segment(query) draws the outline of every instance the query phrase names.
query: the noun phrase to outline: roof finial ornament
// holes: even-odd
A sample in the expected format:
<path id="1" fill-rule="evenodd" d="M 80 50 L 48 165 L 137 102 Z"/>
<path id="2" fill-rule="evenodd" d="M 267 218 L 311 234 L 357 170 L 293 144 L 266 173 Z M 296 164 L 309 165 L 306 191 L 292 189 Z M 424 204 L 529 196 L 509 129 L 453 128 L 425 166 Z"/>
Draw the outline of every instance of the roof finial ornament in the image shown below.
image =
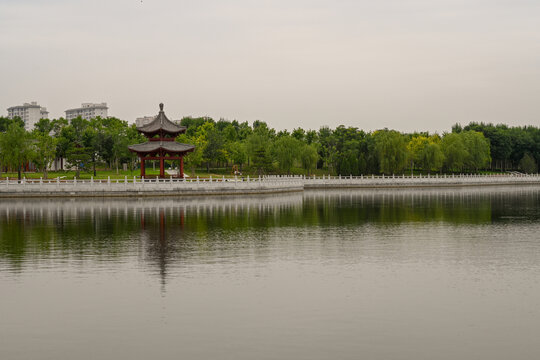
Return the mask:
<path id="1" fill-rule="evenodd" d="M 163 112 L 164 104 L 162 103 L 159 104 L 160 110 L 160 112 Z"/>

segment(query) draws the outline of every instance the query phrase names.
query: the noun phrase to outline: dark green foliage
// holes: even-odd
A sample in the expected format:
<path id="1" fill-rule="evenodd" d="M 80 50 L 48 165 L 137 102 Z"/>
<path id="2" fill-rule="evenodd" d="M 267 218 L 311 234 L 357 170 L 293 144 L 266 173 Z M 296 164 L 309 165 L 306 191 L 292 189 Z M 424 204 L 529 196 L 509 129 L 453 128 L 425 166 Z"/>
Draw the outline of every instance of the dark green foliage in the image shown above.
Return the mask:
<path id="1" fill-rule="evenodd" d="M 519 164 L 520 170 L 526 173 L 537 173 L 538 171 L 538 166 L 534 158 L 528 153 L 526 153 L 521 160 Z"/>
<path id="2" fill-rule="evenodd" d="M 22 167 L 32 159 L 33 155 L 32 139 L 29 133 L 23 127 L 20 122 L 15 121 L 10 124 L 5 132 L 0 134 L 0 164 L 17 170 L 18 174 L 18 179 L 21 180 L 21 173 Z"/>
<path id="3" fill-rule="evenodd" d="M 463 171 L 474 172 L 487 169 L 534 171 L 540 160 L 540 129 L 536 127 L 510 127 L 503 125 L 471 123 L 467 126 L 453 125 L 452 132 L 440 135 L 423 132 L 407 134 L 388 129 L 366 132 L 355 127 L 338 126 L 335 130 L 324 126 L 318 130 L 294 129 L 290 131 L 285 129 L 277 131 L 263 121 L 255 120 L 251 126 L 246 122 L 231 121 L 224 119 L 215 120 L 208 117 L 186 117 L 181 120 L 181 124 L 187 127 L 187 132 L 179 137 L 177 141 L 195 145 L 197 149 L 184 159 L 185 165 L 194 172 L 202 167 L 228 172 L 236 165 L 249 173 L 300 174 L 324 173 L 333 175 L 396 174 L 417 170 L 426 172 L 439 171 Z M 70 124 L 63 118 L 53 120 L 43 119 L 37 123 L 32 136 L 37 152 L 43 158 L 33 160 L 42 168 L 51 157 L 42 150 L 50 143 L 55 149 L 55 156 L 66 159 L 73 167 L 95 170 L 96 166 L 118 169 L 120 163 L 128 163 L 133 170 L 137 162 L 136 155 L 128 151 L 127 145 L 144 142 L 145 138 L 137 132 L 135 126 L 116 118 L 98 118 L 89 120 L 73 119 Z M 0 117 L 0 131 L 5 132 L 11 124 L 24 125 L 20 119 L 13 120 Z M 4 158 L 3 165 L 7 166 L 6 148 L 0 156 Z"/>
<path id="4" fill-rule="evenodd" d="M 489 140 L 492 158 L 490 167 L 493 169 L 506 170 L 517 170 L 519 167 L 519 163 L 527 153 L 535 159 L 537 164 L 540 160 L 540 128 L 531 126 L 519 127 L 510 127 L 501 124 L 497 125 L 473 122 L 463 128 L 466 130 L 474 130 L 482 133 Z"/>
<path id="5" fill-rule="evenodd" d="M 6 117 L 0 117 L 0 132 L 6 132 L 10 125 L 15 123 L 21 127 L 24 127 L 24 122 L 18 117 L 13 118 L 15 119 L 10 119 Z"/>

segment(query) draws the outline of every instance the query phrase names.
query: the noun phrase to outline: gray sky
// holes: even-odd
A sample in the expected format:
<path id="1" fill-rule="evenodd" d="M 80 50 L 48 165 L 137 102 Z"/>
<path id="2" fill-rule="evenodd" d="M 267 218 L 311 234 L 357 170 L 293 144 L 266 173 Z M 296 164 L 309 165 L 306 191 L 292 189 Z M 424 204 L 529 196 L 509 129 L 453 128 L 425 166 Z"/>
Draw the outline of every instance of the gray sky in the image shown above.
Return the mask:
<path id="1" fill-rule="evenodd" d="M 536 0 L 271 0 L 45 0 L 0 0 L 0 67 L 1 71 L 0 104 L 5 115 L 7 107 L 34 100 L 49 109 L 51 117 L 63 116 L 65 109 L 79 106 L 83 102 L 108 102 L 109 114 L 133 122 L 136 117 L 156 114 L 161 100 L 170 118 L 205 115 L 250 122 L 260 119 L 279 129 L 299 127 L 318 129 L 322 125 L 336 126 L 342 124 L 370 130 L 385 127 L 406 131 L 418 130 L 445 131 L 455 122 L 485 121 L 515 125 L 540 125 L 540 1 Z"/>

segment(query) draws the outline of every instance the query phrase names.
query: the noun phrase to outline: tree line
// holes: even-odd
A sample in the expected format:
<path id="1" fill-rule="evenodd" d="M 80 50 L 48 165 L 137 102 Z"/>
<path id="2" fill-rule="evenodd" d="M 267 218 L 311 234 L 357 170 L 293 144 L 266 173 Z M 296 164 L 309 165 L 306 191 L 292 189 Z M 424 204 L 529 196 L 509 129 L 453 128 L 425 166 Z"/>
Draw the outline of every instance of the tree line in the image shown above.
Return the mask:
<path id="1" fill-rule="evenodd" d="M 79 177 L 81 170 L 92 171 L 96 176 L 96 167 L 116 168 L 118 173 L 120 163 L 127 162 L 134 164 L 135 157 L 128 150 L 128 145 L 144 141 L 144 138 L 139 135 L 134 125 L 130 126 L 127 122 L 113 117 L 105 118 L 97 117 L 88 121 L 79 117 L 68 122 L 65 118 L 53 119 L 40 119 L 32 131 L 26 131 L 23 122 L 19 118 L 9 119 L 0 117 L 0 171 L 10 169 L 18 172 L 18 178 L 21 179 L 21 172 L 27 163 L 31 163 L 41 171 L 46 179 L 49 166 L 55 160 L 67 164 L 76 171 L 76 176 Z"/>
<path id="2" fill-rule="evenodd" d="M 450 132 L 440 134 L 420 133 L 403 133 L 387 128 L 370 132 L 353 127 L 338 126 L 334 129 L 322 127 L 318 130 L 306 130 L 297 128 L 290 131 L 273 129 L 261 120 L 250 123 L 221 119 L 216 121 L 207 117 L 186 117 L 181 120 L 181 125 L 188 127 L 186 133 L 179 136 L 177 141 L 195 145 L 195 151 L 184 158 L 187 171 L 226 169 L 236 168 L 241 172 L 260 174 L 310 174 L 323 172 L 335 175 L 396 174 L 417 171 L 428 172 L 476 172 L 485 170 L 537 172 L 540 159 L 540 128 L 531 126 L 515 127 L 478 123 L 471 123 L 467 126 L 455 125 Z M 21 119 L 0 118 L 0 170 L 16 169 L 20 175 L 25 164 L 31 162 L 47 176 L 47 168 L 54 159 L 63 159 L 79 176 L 80 170 L 96 173 L 96 168 L 114 169 L 118 172 L 121 164 L 126 163 L 132 170 L 138 166 L 136 155 L 128 151 L 126 146 L 147 141 L 137 130 L 135 126 L 116 118 L 73 119 L 70 123 L 64 119 L 41 119 L 31 131 L 26 131 Z"/>

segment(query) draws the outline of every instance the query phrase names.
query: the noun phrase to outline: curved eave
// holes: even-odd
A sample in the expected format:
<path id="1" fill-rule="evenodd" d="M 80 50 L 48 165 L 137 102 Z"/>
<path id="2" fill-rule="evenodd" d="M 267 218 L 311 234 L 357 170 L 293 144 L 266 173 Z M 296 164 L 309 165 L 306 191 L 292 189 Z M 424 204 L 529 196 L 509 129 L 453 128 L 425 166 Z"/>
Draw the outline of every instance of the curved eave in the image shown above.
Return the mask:
<path id="1" fill-rule="evenodd" d="M 138 131 L 145 134 L 156 134 L 160 132 L 164 132 L 170 134 L 178 134 L 182 133 L 186 131 L 186 127 L 178 125 L 169 120 L 166 116 L 162 110 L 158 114 L 154 119 L 154 120 L 147 124 L 141 127 L 137 128 Z"/>
<path id="2" fill-rule="evenodd" d="M 171 135 L 175 137 L 181 134 L 186 132 L 187 129 L 184 126 L 183 129 L 176 130 L 174 131 L 170 131 L 166 129 L 159 129 L 155 130 L 147 131 L 142 128 L 137 128 L 137 131 L 149 137 L 160 134 L 160 132 L 162 132 Z"/>
<path id="3" fill-rule="evenodd" d="M 194 147 L 193 145 L 177 143 L 178 142 L 147 142 L 142 144 L 137 144 L 128 146 L 128 149 L 132 152 L 143 154 L 153 153 L 163 151 L 168 153 L 181 154 L 194 151 Z"/>

